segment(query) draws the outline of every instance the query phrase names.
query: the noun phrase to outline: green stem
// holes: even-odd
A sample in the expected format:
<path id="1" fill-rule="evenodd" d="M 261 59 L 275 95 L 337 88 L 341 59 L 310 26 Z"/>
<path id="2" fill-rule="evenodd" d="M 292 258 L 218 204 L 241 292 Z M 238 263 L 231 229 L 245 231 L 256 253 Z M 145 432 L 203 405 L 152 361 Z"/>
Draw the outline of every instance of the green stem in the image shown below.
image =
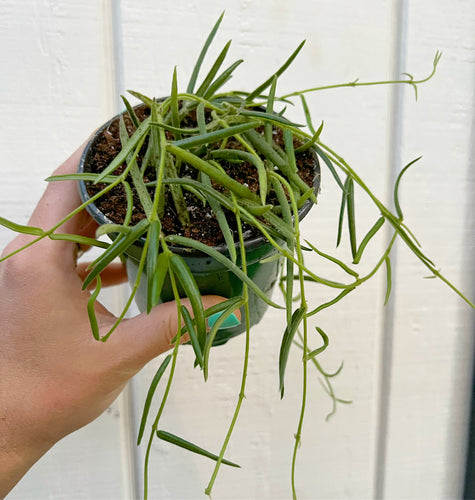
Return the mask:
<path id="1" fill-rule="evenodd" d="M 180 311 L 181 303 L 175 279 L 171 265 L 169 271 L 170 279 L 177 307 L 177 313 L 178 325 L 177 334 L 174 340 L 175 343 L 172 355 L 172 359 L 168 381 L 162 399 L 158 412 L 153 424 L 146 451 L 144 467 L 144 500 L 147 500 L 148 496 L 148 469 L 149 457 L 154 436 L 157 429 L 159 421 L 164 409 L 170 390 L 173 379 L 176 366 L 178 351 L 180 345 L 181 331 L 181 316 Z M 164 251 L 171 253 L 167 248 L 166 250 L 165 242 L 162 240 L 164 247 Z"/>
<path id="2" fill-rule="evenodd" d="M 293 92 L 282 96 L 281 99 L 286 99 L 290 97 L 299 96 L 304 94 L 323 90 L 327 90 L 348 87 L 375 86 L 401 84 L 406 84 L 411 85 L 415 90 L 417 99 L 417 85 L 424 83 L 431 79 L 435 73 L 442 54 L 438 51 L 434 58 L 432 71 L 427 77 L 415 81 L 412 75 L 406 74 L 409 78 L 406 80 L 390 80 L 366 82 L 359 82 L 358 79 L 346 83 L 315 87 L 308 89 Z"/>
<path id="3" fill-rule="evenodd" d="M 305 415 L 307 395 L 307 382 L 308 376 L 307 371 L 307 364 L 308 360 L 305 355 L 308 349 L 308 319 L 306 313 L 303 318 L 303 339 L 302 376 L 302 398 L 300 412 L 294 446 L 291 469 L 291 483 L 293 499 L 297 499 L 295 478 L 297 453 L 300 444 L 302 431 Z M 295 250 L 297 255 L 300 292 L 300 307 L 306 311 L 308 306 L 305 293 L 305 283 L 303 267 L 303 255 L 300 240 L 300 235 L 299 218 L 297 202 L 293 193 L 290 185 L 285 179 L 281 178 L 281 181 L 287 189 L 290 198 L 294 218 L 295 238 Z"/>
<path id="4" fill-rule="evenodd" d="M 319 144 L 332 158 L 335 163 L 346 173 L 352 177 L 367 194 L 378 208 L 381 213 L 392 226 L 396 232 L 420 261 L 432 272 L 432 274 L 440 279 L 447 285 L 472 308 L 475 309 L 475 304 L 467 297 L 435 268 L 435 267 L 418 247 L 409 233 L 402 224 L 401 220 L 390 211 L 372 192 L 364 182 L 345 160 L 330 148 L 319 142 Z"/>
<path id="5" fill-rule="evenodd" d="M 163 191 L 162 189 L 165 170 L 166 160 L 166 138 L 164 129 L 159 129 L 159 137 L 158 141 L 159 153 L 159 160 L 156 166 L 156 177 L 157 177 L 154 197 L 150 220 L 152 221 L 158 219 L 159 205 L 164 200 L 160 200 L 161 195 Z M 158 115 L 157 120 L 160 124 L 162 121 L 162 117 Z"/>
<path id="6" fill-rule="evenodd" d="M 112 189 L 117 185 L 122 182 L 122 175 L 117 180 L 107 186 L 102 190 L 71 212 L 64 218 L 51 228 L 43 233 L 41 236 L 39 236 L 21 247 L 1 258 L 0 257 L 0 262 L 7 260 L 7 259 L 33 245 L 39 241 L 47 237 L 51 237 L 56 229 L 57 229 L 92 203 L 97 199 Z"/>
<path id="7" fill-rule="evenodd" d="M 225 453 L 239 414 L 243 399 L 245 398 L 245 389 L 247 377 L 249 357 L 250 339 L 249 297 L 247 284 L 243 283 L 243 293 L 246 327 L 246 337 L 244 359 L 240 391 L 234 413 L 224 441 L 217 461 L 208 485 L 205 490 L 205 494 L 210 495 Z M 239 210 L 236 209 L 236 220 L 238 229 L 241 254 L 241 264 L 243 272 L 247 274 L 247 266 L 244 241 L 241 222 L 239 216 Z M 236 198 L 233 195 L 233 200 L 237 208 Z"/>
<path id="8" fill-rule="evenodd" d="M 147 252 L 150 240 L 150 232 L 149 232 L 146 239 L 139 264 L 135 281 L 127 301 L 121 313 L 113 325 L 107 333 L 99 339 L 105 343 L 110 336 L 120 324 L 124 318 L 132 303 L 139 287 L 142 276 L 143 270 L 145 266 Z"/>

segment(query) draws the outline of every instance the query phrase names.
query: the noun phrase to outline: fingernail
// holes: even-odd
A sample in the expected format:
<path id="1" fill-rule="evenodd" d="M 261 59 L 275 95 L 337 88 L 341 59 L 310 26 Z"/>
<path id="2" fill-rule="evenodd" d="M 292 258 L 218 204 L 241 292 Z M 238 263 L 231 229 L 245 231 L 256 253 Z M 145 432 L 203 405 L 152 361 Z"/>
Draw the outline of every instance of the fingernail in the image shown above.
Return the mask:
<path id="1" fill-rule="evenodd" d="M 219 329 L 225 329 L 232 328 L 237 326 L 241 323 L 237 316 L 233 313 L 227 317 L 221 325 Z M 208 324 L 210 328 L 212 328 L 216 322 L 221 316 L 221 312 L 212 315 L 208 317 Z"/>

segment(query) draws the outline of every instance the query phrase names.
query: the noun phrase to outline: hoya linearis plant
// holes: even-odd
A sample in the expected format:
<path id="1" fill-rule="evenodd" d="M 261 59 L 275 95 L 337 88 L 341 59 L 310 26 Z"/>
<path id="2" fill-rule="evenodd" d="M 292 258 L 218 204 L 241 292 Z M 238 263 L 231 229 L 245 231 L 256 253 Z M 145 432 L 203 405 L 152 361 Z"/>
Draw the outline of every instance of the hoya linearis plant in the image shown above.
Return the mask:
<path id="1" fill-rule="evenodd" d="M 330 381 L 341 371 L 325 372 L 318 358 L 328 345 L 329 337 L 315 321 L 321 311 L 336 304 L 383 269 L 387 277 L 386 302 L 391 290 L 390 250 L 399 236 L 434 277 L 441 279 L 473 309 L 475 305 L 441 273 L 423 251 L 405 222 L 398 194 L 402 176 L 418 159 L 410 163 L 401 170 L 394 187 L 394 211 L 382 203 L 348 162 L 322 140 L 323 123 L 315 126 L 305 97 L 308 93 L 337 88 L 397 84 L 411 85 L 417 95 L 418 86 L 432 78 L 442 54 L 436 53 L 431 73 L 425 78 L 417 80 L 407 73 L 402 79 L 372 82 L 353 81 L 341 84 L 309 88 L 278 96 L 278 80 L 302 49 L 303 41 L 278 70 L 251 92 L 221 90 L 244 60 L 224 66 L 230 42 L 226 44 L 206 75 L 198 83 L 204 59 L 222 20 L 221 15 L 211 31 L 198 58 L 185 92 L 180 92 L 176 69 L 172 77 L 170 96 L 160 100 L 130 91 L 142 104 L 142 108 L 133 107 L 123 96 L 126 111 L 118 117 L 121 150 L 102 171 L 48 177 L 49 182 L 75 180 L 88 183 L 94 190 L 88 199 L 50 230 L 20 225 L 0 217 L 0 224 L 14 231 L 35 236 L 31 242 L 2 259 L 6 259 L 44 238 L 69 241 L 101 248 L 100 254 L 89 266 L 89 273 L 83 283 L 84 290 L 93 287 L 87 307 L 93 336 L 105 343 L 128 312 L 142 281 L 146 280 L 146 311 L 159 302 L 165 279 L 170 281 L 180 326 L 170 354 L 165 357 L 152 381 L 146 398 L 137 441 L 141 443 L 145 435 L 153 398 L 163 375 L 168 374 L 158 411 L 149 427 L 144 470 L 144 495 L 147 499 L 150 450 L 155 437 L 216 461 L 206 492 L 210 495 L 221 464 L 239 466 L 224 457 L 245 395 L 250 343 L 249 296 L 254 294 L 271 307 L 285 310 L 286 326 L 282 334 L 278 372 L 278 386 L 282 398 L 285 390 L 285 372 L 290 350 L 294 345 L 302 350 L 302 399 L 292 458 L 291 483 L 293 498 L 297 496 L 296 461 L 305 415 L 309 363 L 314 365 L 323 378 L 324 387 L 333 402 L 332 415 L 337 404 L 346 402 L 335 395 Z M 197 365 L 206 381 L 212 368 L 211 348 L 218 331 L 228 316 L 239 307 L 244 312 L 245 338 L 241 384 L 234 413 L 221 449 L 215 454 L 159 426 L 172 387 L 182 335 L 188 334 Z M 298 175 L 299 158 L 306 153 L 314 154 L 341 190 L 340 216 L 335 226 L 337 246 L 341 243 L 343 231 L 348 231 L 352 263 L 347 263 L 320 250 L 318 242 L 308 241 L 300 232 L 299 212 L 306 203 L 317 202 L 315 188 Z M 101 289 L 101 274 L 114 259 L 123 257 L 133 247 L 141 248 L 137 275 L 132 284 L 130 294 L 116 323 L 101 337 L 95 315 L 95 304 Z M 204 309 L 196 281 L 185 260 L 172 250 L 177 247 L 188 248 L 206 255 L 223 265 L 242 282 L 242 293 L 208 309 Z M 269 298 L 249 276 L 246 252 L 246 238 L 249 228 L 266 239 L 276 252 L 270 259 L 279 259 L 281 268 L 279 283 L 284 296 L 283 305 Z M 181 228 L 190 225 L 188 201 L 191 195 L 203 205 L 211 208 L 229 252 L 223 253 L 199 240 L 164 230 L 165 199 L 172 204 Z M 125 197 L 125 213 L 121 221 L 103 224 L 97 231 L 96 239 L 60 232 L 63 223 L 118 188 Z M 356 237 L 355 186 L 368 195 L 381 215 L 361 240 Z M 393 235 L 387 247 L 370 271 L 361 276 L 357 269 L 367 246 L 383 226 L 390 226 Z M 257 173 L 258 191 L 253 191 L 227 173 L 225 163 L 251 164 Z M 346 280 L 338 281 L 320 275 L 305 263 L 305 254 L 316 254 L 344 272 Z M 326 303 L 314 304 L 308 301 L 307 286 L 324 286 L 334 291 L 334 297 Z M 288 120 L 285 113 L 290 103 L 301 106 L 307 127 Z M 208 327 L 207 318 L 218 313 L 222 314 L 212 327 Z M 185 296 L 190 300 L 192 313 L 181 303 Z M 133 216 L 138 205 L 143 217 L 137 222 Z M 148 116 L 139 116 L 139 109 L 148 109 Z M 111 237 L 108 242 L 99 239 L 103 234 Z M 196 175 L 189 176 L 190 166 Z"/>

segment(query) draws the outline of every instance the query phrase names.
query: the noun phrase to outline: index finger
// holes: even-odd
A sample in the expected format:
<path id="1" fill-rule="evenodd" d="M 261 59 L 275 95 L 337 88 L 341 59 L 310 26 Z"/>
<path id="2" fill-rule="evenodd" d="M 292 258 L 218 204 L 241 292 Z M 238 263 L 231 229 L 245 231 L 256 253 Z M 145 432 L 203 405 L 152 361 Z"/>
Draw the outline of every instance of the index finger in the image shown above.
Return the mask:
<path id="1" fill-rule="evenodd" d="M 29 224 L 47 230 L 58 224 L 81 204 L 76 181 L 61 181 L 59 182 L 50 182 L 35 209 L 30 219 Z M 83 144 L 58 168 L 53 173 L 53 175 L 62 175 L 76 173 L 81 155 L 86 144 Z M 76 232 L 80 228 L 81 222 L 76 217 L 65 222 L 61 227 L 61 232 Z"/>
<path id="2" fill-rule="evenodd" d="M 46 231 L 58 226 L 58 232 L 88 236 L 93 236 L 97 225 L 85 209 L 70 218 L 67 217 L 82 204 L 81 202 L 76 181 L 59 181 L 57 182 L 50 182 L 37 205 L 29 221 L 30 226 L 38 227 Z M 52 241 L 46 237 L 32 246 L 36 249 L 40 248 L 44 258 L 54 258 L 56 263 L 65 262 L 69 265 L 75 266 L 76 260 L 77 247 L 74 243 L 66 241 Z M 76 172 L 81 155 L 86 143 L 76 150 L 61 166 L 54 171 L 52 175 L 62 175 Z M 36 238 L 21 233 L 7 248 L 7 253 L 16 252 Z M 65 223 L 61 224 L 64 219 Z"/>

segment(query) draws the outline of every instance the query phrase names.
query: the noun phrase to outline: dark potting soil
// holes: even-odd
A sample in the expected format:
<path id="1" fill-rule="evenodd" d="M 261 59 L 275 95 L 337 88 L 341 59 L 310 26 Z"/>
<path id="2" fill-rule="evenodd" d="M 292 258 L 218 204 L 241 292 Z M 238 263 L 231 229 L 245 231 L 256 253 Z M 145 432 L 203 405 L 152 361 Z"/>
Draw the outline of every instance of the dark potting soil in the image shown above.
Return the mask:
<path id="1" fill-rule="evenodd" d="M 176 213 L 171 194 L 168 189 L 165 193 L 165 213 L 161 219 L 162 231 L 167 235 L 172 234 L 189 237 L 211 246 L 221 246 L 224 241 L 217 219 L 208 204 L 204 205 L 203 201 L 187 190 L 183 192 L 190 218 L 190 224 L 183 228 Z M 119 120 L 115 119 L 94 144 L 85 170 L 92 173 L 101 173 L 122 149 L 119 133 Z M 127 211 L 127 199 L 124 187 L 120 184 L 94 202 L 99 210 L 114 223 L 123 224 Z M 259 194 L 258 172 L 255 166 L 247 162 L 231 162 L 220 160 L 221 165 L 229 176 L 247 187 L 255 193 Z M 316 173 L 315 153 L 308 150 L 296 155 L 298 173 L 309 187 L 313 186 Z M 131 179 L 128 180 L 133 192 L 133 211 L 130 224 L 135 225 L 146 216 Z M 182 164 L 180 168 L 180 176 L 196 179 L 199 173 L 195 168 L 187 164 Z M 228 222 L 237 242 L 238 236 L 235 217 L 232 212 L 225 210 Z M 96 184 L 88 183 L 87 190 L 91 197 L 107 186 L 101 183 Z M 245 238 L 251 238 L 260 234 L 256 229 L 242 222 Z M 144 183 L 156 181 L 155 169 L 148 166 L 144 176 Z M 273 128 L 275 143 L 283 148 L 284 141 L 281 129 Z M 151 113 L 147 107 L 143 106 L 135 109 L 139 121 L 144 119 Z M 134 133 L 135 127 L 126 112 L 124 119 L 129 135 Z M 240 143 L 233 138 L 229 138 L 226 148 L 242 149 Z M 192 115 L 181 122 L 181 127 L 196 127 Z M 267 198 L 268 203 L 277 203 L 275 192 L 269 191 Z M 137 158 L 139 168 L 146 149 L 145 143 Z M 127 167 L 124 162 L 113 174 L 118 175 Z M 155 186 L 149 186 L 149 193 L 153 199 Z M 299 139 L 294 138 L 295 149 L 302 144 Z M 227 193 L 212 181 L 213 187 Z"/>

